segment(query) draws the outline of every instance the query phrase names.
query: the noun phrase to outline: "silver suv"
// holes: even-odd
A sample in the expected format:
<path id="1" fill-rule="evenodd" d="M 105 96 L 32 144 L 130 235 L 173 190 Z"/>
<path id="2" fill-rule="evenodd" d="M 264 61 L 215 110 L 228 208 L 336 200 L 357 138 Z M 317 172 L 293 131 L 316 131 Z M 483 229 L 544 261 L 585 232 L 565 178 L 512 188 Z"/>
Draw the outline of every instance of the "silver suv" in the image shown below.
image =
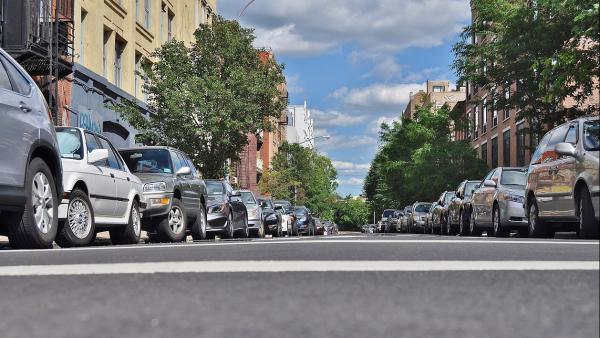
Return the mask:
<path id="1" fill-rule="evenodd" d="M 575 119 L 552 130 L 545 135 L 533 155 L 528 171 L 525 206 L 527 212 L 530 236 L 539 237 L 550 235 L 557 225 L 568 224 L 574 224 L 573 228 L 584 238 L 597 238 L 599 231 L 599 161 L 600 139 L 600 120 L 598 116 Z"/>
<path id="2" fill-rule="evenodd" d="M 58 226 L 58 206 L 60 202 L 58 196 L 62 196 L 62 169 L 56 136 L 47 104 L 42 94 L 31 78 L 10 56 L 0 49 L 0 122 L 0 195 L 0 234 L 8 236 L 12 248 L 44 248 L 51 247 L 56 235 Z"/>

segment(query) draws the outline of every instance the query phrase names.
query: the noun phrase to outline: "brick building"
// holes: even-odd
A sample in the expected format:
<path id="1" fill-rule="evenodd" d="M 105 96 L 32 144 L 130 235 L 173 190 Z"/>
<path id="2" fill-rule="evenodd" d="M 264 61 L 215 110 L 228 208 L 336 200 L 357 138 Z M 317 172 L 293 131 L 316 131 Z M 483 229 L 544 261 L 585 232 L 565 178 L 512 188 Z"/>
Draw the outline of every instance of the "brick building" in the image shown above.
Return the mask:
<path id="1" fill-rule="evenodd" d="M 439 81 L 427 80 L 426 85 L 426 90 L 415 93 L 410 93 L 410 97 L 409 102 L 402 115 L 404 117 L 414 118 L 416 111 L 421 107 L 431 105 L 434 109 L 438 109 L 445 105 L 447 106 L 449 110 L 453 110 L 458 103 L 464 101 L 466 96 L 465 89 L 464 87 L 459 87 L 451 90 L 449 81 Z"/>

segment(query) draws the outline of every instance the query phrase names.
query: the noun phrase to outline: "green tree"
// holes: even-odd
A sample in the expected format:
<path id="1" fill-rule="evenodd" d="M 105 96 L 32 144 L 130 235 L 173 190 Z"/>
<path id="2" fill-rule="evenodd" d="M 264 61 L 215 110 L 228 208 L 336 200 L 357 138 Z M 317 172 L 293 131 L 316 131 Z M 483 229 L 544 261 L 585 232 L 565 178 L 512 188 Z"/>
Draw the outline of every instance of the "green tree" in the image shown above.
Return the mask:
<path id="1" fill-rule="evenodd" d="M 499 0 L 471 0 L 474 16 L 471 24 L 465 28 L 458 43 L 454 46 L 455 60 L 453 66 L 462 82 L 468 81 L 475 86 L 496 89 L 490 102 L 499 110 L 509 107 L 517 110 L 520 118 L 527 120 L 533 133 L 539 136 L 546 130 L 568 119 L 598 111 L 600 102 L 592 100 L 594 91 L 600 90 L 598 79 L 600 72 L 600 15 L 598 0 L 547 0 L 525 1 Z M 574 106 L 564 104 L 569 97 L 575 100 Z M 512 96 L 505 95 L 506 88 L 512 88 Z M 484 43 L 472 43 L 475 39 Z"/>
<path id="2" fill-rule="evenodd" d="M 340 230 L 360 230 L 361 226 L 368 222 L 369 216 L 369 209 L 367 203 L 360 199 L 354 199 L 348 196 L 347 198 L 336 201 L 333 207 L 333 219 L 338 226 Z"/>
<path id="3" fill-rule="evenodd" d="M 415 201 L 434 201 L 442 191 L 455 189 L 462 180 L 470 178 L 481 178 L 487 170 L 486 164 L 478 156 L 467 141 L 452 141 L 451 136 L 451 126 L 449 113 L 445 107 L 436 111 L 430 111 L 430 107 L 424 107 L 419 109 L 415 120 L 405 119 L 400 123 L 397 122 L 390 126 L 384 126 L 380 134 L 380 141 L 381 145 L 365 181 L 364 190 L 373 211 L 379 214 L 386 208 L 400 208 Z"/>
<path id="4" fill-rule="evenodd" d="M 195 33 L 195 40 L 189 48 L 181 40 L 168 42 L 152 54 L 153 63 L 145 62 L 143 67 L 144 91 L 148 96 L 149 115 L 143 116 L 132 102 L 122 102 L 116 108 L 131 125 L 138 130 L 140 138 L 147 143 L 171 146 L 186 152 L 207 178 L 218 178 L 225 174 L 225 164 L 228 159 L 237 160 L 240 152 L 247 143 L 247 135 L 262 130 L 271 130 L 270 117 L 279 117 L 288 103 L 280 97 L 278 86 L 285 81 L 282 71 L 284 67 L 272 60 L 259 60 L 258 51 L 252 45 L 255 38 L 252 30 L 241 27 L 237 21 L 229 21 L 215 15 L 210 25 L 201 25 Z"/>
<path id="5" fill-rule="evenodd" d="M 261 192 L 270 194 L 276 199 L 284 199 L 292 201 L 297 205 L 305 205 L 314 213 L 326 218 L 331 218 L 331 206 L 335 199 L 334 193 L 337 188 L 337 173 L 330 159 L 319 154 L 314 150 L 295 144 L 284 143 L 280 148 L 278 154 L 273 158 L 273 167 L 264 174 L 260 184 Z"/>

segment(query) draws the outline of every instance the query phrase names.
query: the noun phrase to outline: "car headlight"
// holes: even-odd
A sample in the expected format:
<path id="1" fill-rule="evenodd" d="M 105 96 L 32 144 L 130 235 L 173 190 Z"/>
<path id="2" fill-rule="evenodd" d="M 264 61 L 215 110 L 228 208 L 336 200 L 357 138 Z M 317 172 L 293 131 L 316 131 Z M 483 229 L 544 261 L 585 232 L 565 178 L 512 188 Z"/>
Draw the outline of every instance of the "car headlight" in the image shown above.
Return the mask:
<path id="1" fill-rule="evenodd" d="M 524 202 L 524 197 L 522 196 L 506 193 L 502 195 L 502 196 L 504 200 L 521 204 L 525 203 Z"/>
<path id="2" fill-rule="evenodd" d="M 221 213 L 224 212 L 225 208 L 226 208 L 226 204 L 218 204 L 220 205 L 215 205 L 209 208 L 209 213 L 213 214 L 217 213 Z"/>
<path id="3" fill-rule="evenodd" d="M 167 186 L 165 182 L 154 182 L 152 183 L 148 183 L 143 185 L 143 191 L 144 193 L 155 192 L 165 192 Z"/>
<path id="4" fill-rule="evenodd" d="M 272 214 L 268 216 L 267 215 L 266 220 L 272 221 L 277 219 L 277 216 L 274 214 Z"/>

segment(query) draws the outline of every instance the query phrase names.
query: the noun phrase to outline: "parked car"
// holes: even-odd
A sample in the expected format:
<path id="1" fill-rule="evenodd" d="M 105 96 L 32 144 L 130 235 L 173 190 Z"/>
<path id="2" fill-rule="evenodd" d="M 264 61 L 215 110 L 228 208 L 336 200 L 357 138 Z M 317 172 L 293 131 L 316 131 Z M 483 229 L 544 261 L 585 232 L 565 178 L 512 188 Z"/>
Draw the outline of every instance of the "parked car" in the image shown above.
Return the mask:
<path id="1" fill-rule="evenodd" d="M 263 219 L 263 213 L 261 205 L 251 190 L 240 190 L 240 197 L 242 201 L 246 207 L 248 214 L 248 226 L 250 235 L 259 238 L 264 238 L 266 233 L 265 226 Z"/>
<path id="2" fill-rule="evenodd" d="M 2 119 L 0 126 L 0 217 L 1 221 L 0 234 L 8 237 L 12 248 L 50 248 L 55 239 L 58 229 L 58 208 L 62 194 L 62 166 L 58 144 L 49 109 L 44 97 L 32 79 L 22 67 L 4 51 L 0 48 L 0 115 Z"/>
<path id="3" fill-rule="evenodd" d="M 297 236 L 298 232 L 295 223 L 294 211 L 293 205 L 288 201 L 282 200 L 278 200 L 273 202 L 275 206 L 280 206 L 283 208 L 282 213 L 282 217 L 283 231 L 289 236 Z"/>
<path id="4" fill-rule="evenodd" d="M 338 229 L 337 224 L 331 221 L 326 221 L 324 222 L 325 230 L 325 235 L 337 235 L 338 233 Z"/>
<path id="5" fill-rule="evenodd" d="M 458 187 L 454 197 L 448 207 L 448 216 L 445 223 L 442 223 L 442 234 L 452 235 L 461 232 L 461 226 L 464 231 L 464 229 L 469 226 L 471 207 L 471 201 L 472 195 L 476 188 L 478 188 L 482 181 L 472 180 L 465 180 Z"/>
<path id="6" fill-rule="evenodd" d="M 263 222 L 265 226 L 266 233 L 270 234 L 274 237 L 280 237 L 283 235 L 282 226 L 282 218 L 281 211 L 284 209 L 280 206 L 275 206 L 270 198 L 264 197 L 259 197 L 258 202 L 261 206 L 263 218 Z"/>
<path id="7" fill-rule="evenodd" d="M 364 233 L 374 233 L 376 232 L 377 224 L 366 224 L 361 227 L 361 232 Z"/>
<path id="8" fill-rule="evenodd" d="M 319 218 L 315 218 L 315 235 L 324 235 L 325 233 L 325 226 L 323 221 Z"/>
<path id="9" fill-rule="evenodd" d="M 189 230 L 194 240 L 207 239 L 207 218 L 206 214 L 208 198 L 205 184 L 198 171 L 185 153 L 173 148 L 158 147 L 139 147 L 124 149 L 119 151 L 130 171 L 138 177 L 143 182 L 143 192 L 147 205 L 142 218 L 142 229 L 148 232 L 150 240 L 154 242 L 180 242 L 185 239 Z"/>
<path id="10" fill-rule="evenodd" d="M 470 226 L 462 228 L 461 235 L 470 235 L 477 236 L 481 235 L 482 229 L 486 229 L 492 232 L 495 237 L 506 237 L 510 235 L 511 229 L 515 229 L 522 233 L 527 233 L 527 221 L 523 207 L 527 170 L 526 168 L 518 168 L 500 167 L 491 171 L 486 176 L 482 184 L 474 193 L 472 199 L 472 212 L 470 212 Z"/>
<path id="11" fill-rule="evenodd" d="M 396 210 L 394 209 L 385 209 L 382 214 L 381 221 L 381 227 L 380 232 L 384 233 L 387 232 L 391 232 L 391 226 L 390 228 L 391 222 L 391 218 L 393 218 L 393 216 Z"/>
<path id="12" fill-rule="evenodd" d="M 433 212 L 436 207 L 438 203 L 439 202 L 433 202 L 430 207 L 426 215 L 425 226 L 425 233 L 433 233 L 432 218 Z"/>
<path id="13" fill-rule="evenodd" d="M 112 244 L 134 244 L 139 242 L 141 231 L 141 217 L 140 208 L 145 208 L 146 204 L 140 179 L 131 173 L 121 156 L 107 138 L 80 128 L 58 127 L 56 131 L 62 160 L 63 174 L 63 200 L 59 207 L 59 229 L 56 239 L 57 244 L 63 247 L 82 246 L 89 245 L 94 239 L 97 231 L 109 230 Z"/>
<path id="14" fill-rule="evenodd" d="M 425 227 L 426 221 L 426 217 L 428 212 L 431 207 L 431 203 L 419 202 L 415 202 L 412 207 L 411 217 L 409 219 L 409 231 L 414 233 L 418 232 L 421 233 L 425 233 L 426 229 Z"/>
<path id="15" fill-rule="evenodd" d="M 220 234 L 226 238 L 234 238 L 237 234 L 244 238 L 249 236 L 248 219 L 248 214 L 247 209 L 242 201 L 240 192 L 233 189 L 228 181 L 224 180 L 206 180 L 208 211 L 208 218 L 207 233 L 211 238 L 216 234 Z"/>
<path id="16" fill-rule="evenodd" d="M 600 191 L 599 184 L 600 120 L 598 116 L 575 119 L 552 130 L 545 135 L 532 156 L 527 178 L 525 208 L 527 212 L 529 236 L 540 237 L 550 235 L 555 228 L 565 223 L 569 229 L 576 230 L 582 238 L 598 238 L 599 228 Z"/>
<path id="17" fill-rule="evenodd" d="M 442 230 L 447 221 L 448 213 L 448 207 L 452 200 L 455 196 L 455 192 L 451 191 L 444 191 L 440 196 L 437 201 L 435 206 L 431 214 L 431 221 L 432 225 L 431 229 L 432 233 L 443 234 Z"/>
<path id="18" fill-rule="evenodd" d="M 412 216 L 412 205 L 408 206 L 406 206 L 403 210 L 403 214 L 401 218 L 400 219 L 400 232 L 409 232 L 409 221 Z"/>
<path id="19" fill-rule="evenodd" d="M 296 226 L 298 230 L 299 234 L 304 234 L 313 235 L 315 234 L 314 227 L 314 220 L 311 213 L 309 209 L 303 206 L 299 206 L 295 208 L 294 212 L 296 220 Z"/>
<path id="20" fill-rule="evenodd" d="M 401 227 L 401 222 L 403 215 L 404 217 L 404 212 L 401 210 L 396 210 L 392 219 L 390 222 L 391 223 L 390 225 L 393 233 L 394 232 L 400 232 L 401 230 L 400 225 Z"/>

